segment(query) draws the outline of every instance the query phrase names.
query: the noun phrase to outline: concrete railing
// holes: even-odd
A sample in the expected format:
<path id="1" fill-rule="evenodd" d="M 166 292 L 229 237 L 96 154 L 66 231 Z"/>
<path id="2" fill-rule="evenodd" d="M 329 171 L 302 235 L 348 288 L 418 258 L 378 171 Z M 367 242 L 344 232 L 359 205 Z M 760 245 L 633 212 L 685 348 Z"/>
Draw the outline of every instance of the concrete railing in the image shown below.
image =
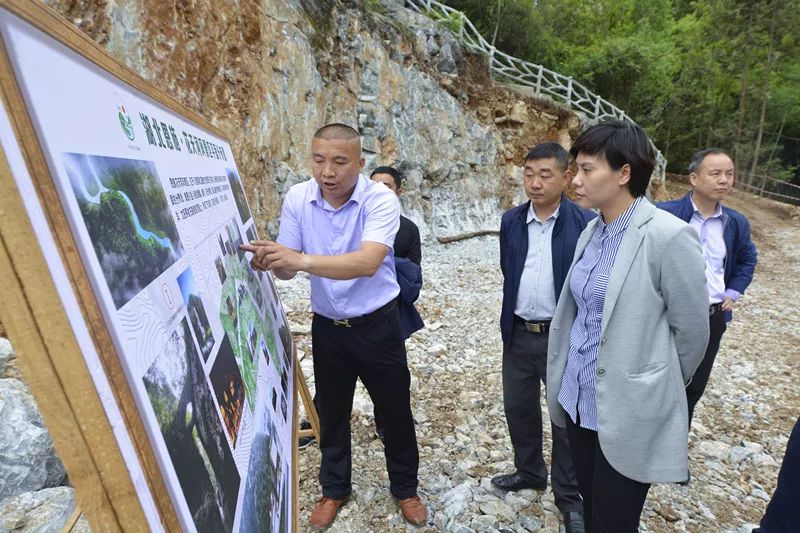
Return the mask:
<path id="1" fill-rule="evenodd" d="M 631 123 L 635 123 L 624 111 L 589 90 L 574 79 L 550 70 L 540 65 L 534 64 L 509 55 L 499 50 L 486 41 L 471 22 L 462 12 L 434 0 L 405 0 L 406 6 L 437 20 L 446 21 L 464 46 L 470 50 L 487 56 L 493 77 L 499 81 L 508 81 L 531 88 L 536 96 L 548 96 L 574 110 L 585 114 L 591 122 L 600 122 L 605 120 L 616 119 Z M 650 140 L 656 155 L 656 165 L 654 176 L 662 180 L 665 176 L 667 160 Z"/>

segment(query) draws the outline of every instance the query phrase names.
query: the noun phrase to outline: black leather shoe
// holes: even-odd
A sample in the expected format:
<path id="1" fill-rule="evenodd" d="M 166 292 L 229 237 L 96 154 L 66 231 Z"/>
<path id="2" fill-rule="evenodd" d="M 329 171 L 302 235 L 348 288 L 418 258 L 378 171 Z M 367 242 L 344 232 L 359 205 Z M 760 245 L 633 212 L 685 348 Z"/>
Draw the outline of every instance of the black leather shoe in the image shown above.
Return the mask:
<path id="1" fill-rule="evenodd" d="M 565 533 L 585 533 L 583 514 L 579 511 L 569 512 L 563 513 Z"/>
<path id="2" fill-rule="evenodd" d="M 678 482 L 678 485 L 683 486 L 687 486 L 690 484 L 691 480 L 691 470 L 690 472 L 689 470 L 687 479 L 684 481 Z"/>
<path id="3" fill-rule="evenodd" d="M 532 489 L 540 491 L 545 490 L 547 486 L 546 480 L 539 482 L 532 482 L 525 479 L 517 472 L 512 473 L 514 474 L 507 474 L 495 476 L 491 480 L 492 485 L 504 491 L 517 491 L 525 489 Z"/>

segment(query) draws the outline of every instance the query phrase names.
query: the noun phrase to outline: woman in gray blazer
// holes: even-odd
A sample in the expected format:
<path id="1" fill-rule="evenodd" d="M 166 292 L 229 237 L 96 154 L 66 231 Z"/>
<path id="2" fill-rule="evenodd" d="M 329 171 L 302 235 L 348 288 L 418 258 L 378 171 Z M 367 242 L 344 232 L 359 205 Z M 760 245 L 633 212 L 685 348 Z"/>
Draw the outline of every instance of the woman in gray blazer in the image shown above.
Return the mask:
<path id="1" fill-rule="evenodd" d="M 638 532 L 639 518 L 651 483 L 678 482 L 688 479 L 688 424 L 685 387 L 702 359 L 708 339 L 708 304 L 702 252 L 695 232 L 684 221 L 656 208 L 644 197 L 656 159 L 645 132 L 638 126 L 616 121 L 592 126 L 577 139 L 571 150 L 578 166 L 573 182 L 580 206 L 599 209 L 601 215 L 589 223 L 581 236 L 551 324 L 548 353 L 547 400 L 553 424 L 567 427 L 588 532 Z"/>

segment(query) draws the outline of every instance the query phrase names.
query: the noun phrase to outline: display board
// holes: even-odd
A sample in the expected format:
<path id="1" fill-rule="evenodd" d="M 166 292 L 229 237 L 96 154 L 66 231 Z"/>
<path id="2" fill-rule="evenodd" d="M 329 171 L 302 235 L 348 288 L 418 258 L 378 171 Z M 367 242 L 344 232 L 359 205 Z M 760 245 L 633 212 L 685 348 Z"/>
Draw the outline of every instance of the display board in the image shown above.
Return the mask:
<path id="1" fill-rule="evenodd" d="M 18 289 L 15 295 L 2 296 L 0 316 L 19 350 L 24 372 L 41 407 L 59 387 L 65 403 L 41 409 L 91 523 L 105 531 L 114 521 L 120 530 L 249 531 L 291 531 L 296 524 L 296 367 L 292 337 L 271 275 L 253 270 L 239 245 L 259 238 L 227 136 L 119 64 L 42 3 L 0 0 L 0 69 L 3 75 L 0 129 L 2 156 L 3 215 L 15 213 L 0 225 L 5 260 L 0 269 Z M 10 307 L 25 299 L 31 316 L 13 317 Z M 13 245 L 25 234 L 40 256 Z M 76 430 L 85 446 L 72 448 Z M 69 430 L 61 428 L 56 417 L 67 417 Z M 33 352 L 40 343 L 47 357 Z M 56 333 L 64 347 L 56 349 Z M 37 292 L 51 290 L 49 298 Z"/>

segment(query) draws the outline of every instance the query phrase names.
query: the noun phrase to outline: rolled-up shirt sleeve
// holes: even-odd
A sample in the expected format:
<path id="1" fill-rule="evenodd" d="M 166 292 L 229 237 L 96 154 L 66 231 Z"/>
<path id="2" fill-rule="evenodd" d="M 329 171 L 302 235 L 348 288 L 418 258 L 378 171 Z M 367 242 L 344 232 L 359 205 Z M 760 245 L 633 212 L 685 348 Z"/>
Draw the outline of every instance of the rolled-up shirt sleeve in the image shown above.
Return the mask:
<path id="1" fill-rule="evenodd" d="M 371 201 L 368 210 L 364 223 L 361 239 L 362 242 L 375 242 L 383 244 L 390 248 L 393 248 L 395 238 L 400 226 L 400 212 L 399 203 L 396 196 L 392 192 L 387 190 L 386 194 L 380 194 Z"/>
<path id="2" fill-rule="evenodd" d="M 293 250 L 299 251 L 303 251 L 303 244 L 302 233 L 300 223 L 298 216 L 301 206 L 298 204 L 303 201 L 301 194 L 298 194 L 299 189 L 292 187 L 287 194 L 284 200 L 282 207 L 279 232 L 277 242 Z"/>

